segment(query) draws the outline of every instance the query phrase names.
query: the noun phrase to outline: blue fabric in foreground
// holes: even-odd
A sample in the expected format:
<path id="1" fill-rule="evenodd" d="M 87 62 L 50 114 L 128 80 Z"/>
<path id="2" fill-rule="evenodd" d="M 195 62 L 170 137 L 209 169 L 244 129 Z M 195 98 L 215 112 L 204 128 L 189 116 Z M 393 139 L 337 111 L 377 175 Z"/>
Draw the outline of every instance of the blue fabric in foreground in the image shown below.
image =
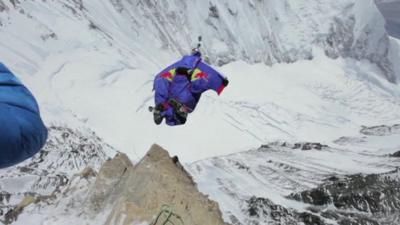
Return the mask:
<path id="1" fill-rule="evenodd" d="M 21 82 L 5 65 L 0 62 L 0 168 L 10 167 L 31 157 L 38 152 L 44 145 L 47 139 L 47 130 L 40 116 L 38 104 L 31 93 Z"/>

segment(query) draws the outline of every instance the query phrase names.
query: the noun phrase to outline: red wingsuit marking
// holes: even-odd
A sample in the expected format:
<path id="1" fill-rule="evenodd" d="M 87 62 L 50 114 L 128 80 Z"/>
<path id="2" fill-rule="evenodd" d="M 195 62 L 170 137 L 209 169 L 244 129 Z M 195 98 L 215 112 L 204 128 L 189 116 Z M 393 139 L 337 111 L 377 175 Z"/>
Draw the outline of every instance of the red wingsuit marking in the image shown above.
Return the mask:
<path id="1" fill-rule="evenodd" d="M 161 74 L 161 77 L 169 79 L 172 79 L 173 77 L 172 73 L 168 72 Z"/>
<path id="2" fill-rule="evenodd" d="M 197 73 L 195 76 L 195 78 L 206 78 L 207 79 L 208 78 L 208 74 L 207 74 L 203 72 L 199 72 L 201 73 Z"/>
<path id="3" fill-rule="evenodd" d="M 220 95 L 224 89 L 226 87 L 223 85 L 221 85 L 217 90 L 218 95 Z"/>

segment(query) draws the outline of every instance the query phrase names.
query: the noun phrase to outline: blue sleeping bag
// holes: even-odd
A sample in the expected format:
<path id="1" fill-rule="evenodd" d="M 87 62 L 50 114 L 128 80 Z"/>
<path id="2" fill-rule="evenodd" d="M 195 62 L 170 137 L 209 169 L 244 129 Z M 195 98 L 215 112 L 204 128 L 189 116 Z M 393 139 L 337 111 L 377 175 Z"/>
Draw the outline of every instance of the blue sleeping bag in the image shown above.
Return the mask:
<path id="1" fill-rule="evenodd" d="M 39 151 L 45 144 L 47 137 L 47 130 L 41 119 L 38 104 L 31 93 L 10 71 L 7 67 L 0 62 L 0 168 L 10 167 L 31 157 Z"/>

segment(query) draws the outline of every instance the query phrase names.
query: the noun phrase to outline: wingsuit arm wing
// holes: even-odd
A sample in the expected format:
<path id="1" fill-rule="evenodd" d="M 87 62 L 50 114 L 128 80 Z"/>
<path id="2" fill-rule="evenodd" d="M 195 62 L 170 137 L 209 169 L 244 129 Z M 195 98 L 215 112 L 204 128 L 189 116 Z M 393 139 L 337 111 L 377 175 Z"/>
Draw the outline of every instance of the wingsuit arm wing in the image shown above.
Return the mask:
<path id="1" fill-rule="evenodd" d="M 198 66 L 194 72 L 192 76 L 192 91 L 198 93 L 203 92 L 209 90 L 213 90 L 219 95 L 221 94 L 224 89 L 228 84 L 228 81 L 226 77 L 225 77 L 219 72 L 214 69 L 210 66 L 202 62 L 200 62 Z"/>

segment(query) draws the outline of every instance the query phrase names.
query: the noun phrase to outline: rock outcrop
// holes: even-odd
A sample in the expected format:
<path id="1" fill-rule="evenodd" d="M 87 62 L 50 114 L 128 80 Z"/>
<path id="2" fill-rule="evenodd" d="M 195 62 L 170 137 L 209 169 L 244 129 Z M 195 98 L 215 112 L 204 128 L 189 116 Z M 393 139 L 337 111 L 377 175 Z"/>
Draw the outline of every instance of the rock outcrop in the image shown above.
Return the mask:
<path id="1" fill-rule="evenodd" d="M 171 158 L 167 151 L 156 145 L 153 145 L 150 150 L 142 160 L 134 166 L 124 154 L 119 154 L 113 159 L 106 162 L 100 170 L 89 199 L 89 203 L 88 210 L 95 215 L 105 212 L 109 213 L 105 225 L 120 224 L 128 225 L 145 222 L 152 224 L 163 205 L 168 205 L 173 206 L 176 217 L 171 219 L 177 224 L 178 216 L 188 225 L 225 225 L 217 203 L 210 200 L 198 191 L 195 183 L 176 157 Z"/>
<path id="2" fill-rule="evenodd" d="M 334 177 L 327 179 L 325 183 L 316 188 L 289 195 L 288 198 L 294 199 L 309 204 L 307 211 L 300 212 L 294 209 L 281 206 L 274 203 L 268 199 L 254 196 L 246 201 L 246 212 L 249 217 L 248 224 L 280 224 L 295 225 L 299 224 L 314 225 L 328 225 L 332 224 L 347 225 L 367 225 L 398 224 L 400 220 L 399 211 L 400 206 L 399 185 L 399 170 L 394 171 L 382 174 L 360 175 L 350 175 L 342 178 Z M 243 223 L 234 223 L 240 225 Z"/>
<path id="3" fill-rule="evenodd" d="M 396 124 L 391 126 L 384 125 L 368 127 L 364 126 L 362 128 L 360 131 L 360 133 L 368 136 L 387 136 L 400 133 L 400 124 Z"/>
<path id="4" fill-rule="evenodd" d="M 316 188 L 291 195 L 288 197 L 316 206 L 310 210 L 320 214 L 322 218 L 336 220 L 340 224 L 358 224 L 362 225 L 377 224 L 398 224 L 400 220 L 399 212 L 400 208 L 400 192 L 399 169 L 388 173 L 380 174 L 361 175 L 361 174 L 352 175 L 342 178 L 333 178 Z"/>
<path id="5" fill-rule="evenodd" d="M 59 202 L 60 193 L 65 189 L 71 185 L 75 185 L 74 181 L 75 177 L 80 176 L 85 177 L 94 176 L 96 172 L 107 159 L 115 153 L 115 149 L 110 146 L 101 140 L 96 134 L 89 130 L 75 130 L 67 127 L 57 126 L 49 126 L 49 138 L 44 148 L 37 154 L 33 157 L 15 166 L 0 170 L 0 223 L 10 224 L 18 220 L 19 215 L 23 213 L 28 206 L 44 202 L 44 205 L 51 205 Z"/>

